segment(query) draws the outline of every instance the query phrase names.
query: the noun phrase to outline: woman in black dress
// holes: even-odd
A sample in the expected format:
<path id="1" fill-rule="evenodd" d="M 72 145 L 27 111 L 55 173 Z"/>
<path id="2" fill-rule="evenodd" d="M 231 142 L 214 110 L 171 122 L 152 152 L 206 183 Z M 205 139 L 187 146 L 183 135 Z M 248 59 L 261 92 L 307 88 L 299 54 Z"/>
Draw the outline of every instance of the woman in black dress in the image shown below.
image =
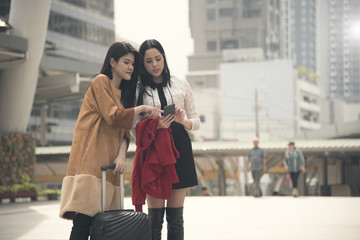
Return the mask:
<path id="1" fill-rule="evenodd" d="M 198 184 L 193 155 L 191 141 L 186 130 L 198 130 L 200 126 L 200 121 L 191 88 L 187 81 L 171 76 L 166 60 L 164 49 L 157 40 L 151 39 L 142 43 L 139 52 L 141 57 L 140 64 L 140 79 L 137 90 L 137 105 L 146 105 L 158 107 L 163 110 L 165 106 L 172 104 L 176 105 L 175 115 L 170 114 L 166 117 L 161 117 L 158 124 L 158 128 L 171 128 L 175 146 L 180 154 L 180 157 L 175 165 L 176 171 L 180 182 L 173 184 L 172 197 L 166 201 L 166 208 L 165 207 L 165 200 L 155 198 L 147 195 L 148 213 L 152 222 L 152 239 L 161 239 L 161 232 L 164 213 L 166 209 L 166 216 L 168 224 L 168 240 L 184 239 L 183 216 L 183 207 L 187 189 Z"/>

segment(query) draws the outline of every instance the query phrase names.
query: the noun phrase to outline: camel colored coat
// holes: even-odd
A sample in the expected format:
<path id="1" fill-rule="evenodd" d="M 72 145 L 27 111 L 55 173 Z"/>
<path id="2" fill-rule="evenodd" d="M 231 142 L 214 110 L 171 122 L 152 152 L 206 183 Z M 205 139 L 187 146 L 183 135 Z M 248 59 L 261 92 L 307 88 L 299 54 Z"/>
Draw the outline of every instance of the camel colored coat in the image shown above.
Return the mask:
<path id="1" fill-rule="evenodd" d="M 63 180 L 61 194 L 60 218 L 73 219 L 75 213 L 81 213 L 89 216 L 93 216 L 97 213 L 101 211 L 101 175 L 100 166 L 106 164 L 113 163 L 119 152 L 120 145 L 125 136 L 129 142 L 129 130 L 131 127 L 134 115 L 134 108 L 124 109 L 120 101 L 121 90 L 114 87 L 107 76 L 100 74 L 94 79 L 86 93 L 80 111 L 75 129 L 69 160 L 66 175 Z M 107 176 L 107 209 L 119 209 L 120 205 L 119 188 L 119 174 L 113 175 L 110 170 Z"/>

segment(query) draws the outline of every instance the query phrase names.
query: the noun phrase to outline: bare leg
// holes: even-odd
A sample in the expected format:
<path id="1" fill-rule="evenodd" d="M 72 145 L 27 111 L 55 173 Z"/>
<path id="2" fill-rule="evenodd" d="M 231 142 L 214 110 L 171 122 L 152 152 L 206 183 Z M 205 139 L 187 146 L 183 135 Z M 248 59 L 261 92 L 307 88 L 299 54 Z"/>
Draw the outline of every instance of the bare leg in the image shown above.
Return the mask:
<path id="1" fill-rule="evenodd" d="M 152 197 L 153 196 L 147 195 L 146 197 L 148 208 L 163 208 L 165 205 L 165 200 L 160 199 Z"/>
<path id="2" fill-rule="evenodd" d="M 184 189 L 173 189 L 172 192 L 172 196 L 167 202 L 167 207 L 172 208 L 176 208 L 184 206 L 184 204 L 187 188 L 182 188 Z"/>

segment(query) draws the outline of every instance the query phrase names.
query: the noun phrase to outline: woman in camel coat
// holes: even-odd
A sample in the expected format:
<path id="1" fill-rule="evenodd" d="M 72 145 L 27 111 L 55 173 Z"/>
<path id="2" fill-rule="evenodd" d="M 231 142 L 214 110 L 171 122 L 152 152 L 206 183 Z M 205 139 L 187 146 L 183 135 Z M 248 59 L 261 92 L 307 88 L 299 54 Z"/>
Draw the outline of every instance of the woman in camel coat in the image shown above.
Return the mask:
<path id="1" fill-rule="evenodd" d="M 116 209 L 120 208 L 119 189 L 119 173 L 125 172 L 125 157 L 130 138 L 129 132 L 135 115 L 145 112 L 154 117 L 159 115 L 159 111 L 156 107 L 142 106 L 134 107 L 137 76 L 138 53 L 129 43 L 121 42 L 116 42 L 109 48 L 100 73 L 92 81 L 85 95 L 80 111 L 75 129 L 66 175 L 63 180 L 61 198 L 60 217 L 73 220 L 73 226 L 70 239 L 88 239 L 90 224 L 93 216 L 101 210 L 101 175 L 100 166 L 111 163 L 115 163 L 116 167 L 113 173 L 107 175 L 107 209 Z"/>

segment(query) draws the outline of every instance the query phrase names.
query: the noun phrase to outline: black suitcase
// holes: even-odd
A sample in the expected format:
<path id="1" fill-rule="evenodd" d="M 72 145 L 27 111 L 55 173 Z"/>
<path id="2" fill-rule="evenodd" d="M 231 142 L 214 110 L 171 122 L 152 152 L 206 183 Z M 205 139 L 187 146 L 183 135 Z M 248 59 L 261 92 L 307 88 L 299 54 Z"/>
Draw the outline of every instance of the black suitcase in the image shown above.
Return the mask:
<path id="1" fill-rule="evenodd" d="M 132 210 L 124 210 L 124 197 L 123 178 L 123 174 L 120 175 L 120 210 L 111 210 L 107 211 L 105 210 L 106 200 L 106 170 L 115 168 L 115 164 L 109 164 L 101 167 L 102 175 L 102 212 L 95 215 L 92 221 L 90 231 L 90 239 L 93 240 L 137 240 L 151 240 L 151 225 L 150 220 L 147 214 L 140 212 L 136 212 Z"/>

